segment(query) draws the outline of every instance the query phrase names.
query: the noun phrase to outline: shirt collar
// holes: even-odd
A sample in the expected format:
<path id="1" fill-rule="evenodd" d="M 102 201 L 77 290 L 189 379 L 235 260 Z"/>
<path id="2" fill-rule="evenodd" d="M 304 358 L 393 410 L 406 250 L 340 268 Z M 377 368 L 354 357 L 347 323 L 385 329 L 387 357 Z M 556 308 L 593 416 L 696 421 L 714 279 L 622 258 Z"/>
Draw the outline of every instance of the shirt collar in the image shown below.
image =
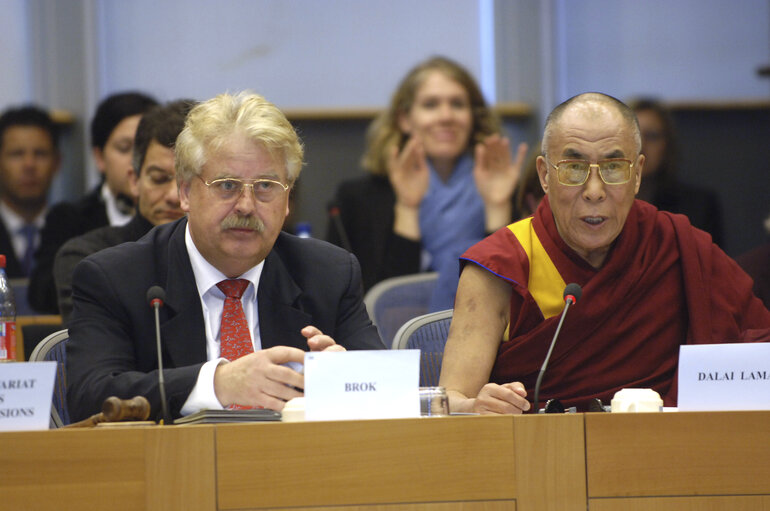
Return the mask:
<path id="1" fill-rule="evenodd" d="M 197 248 L 191 236 L 189 222 L 188 220 L 185 231 L 185 243 L 192 267 L 199 296 L 203 297 L 207 293 L 211 293 L 224 298 L 224 294 L 215 285 L 228 277 L 208 262 L 202 255 Z M 264 260 L 238 277 L 247 280 L 251 283 L 243 295 L 251 295 L 256 296 L 256 292 L 264 265 Z"/>
<path id="2" fill-rule="evenodd" d="M 126 213 L 122 212 L 118 207 L 116 198 L 107 185 L 106 180 L 101 187 L 101 196 L 105 205 L 105 209 L 110 226 L 121 226 L 127 224 L 133 216 L 133 212 Z"/>
<path id="3" fill-rule="evenodd" d="M 1 215 L 9 233 L 15 233 L 28 223 L 25 220 L 8 206 L 5 202 L 0 201 L 0 215 Z M 44 225 L 45 217 L 47 212 L 47 208 L 44 208 L 31 223 L 41 230 Z"/>

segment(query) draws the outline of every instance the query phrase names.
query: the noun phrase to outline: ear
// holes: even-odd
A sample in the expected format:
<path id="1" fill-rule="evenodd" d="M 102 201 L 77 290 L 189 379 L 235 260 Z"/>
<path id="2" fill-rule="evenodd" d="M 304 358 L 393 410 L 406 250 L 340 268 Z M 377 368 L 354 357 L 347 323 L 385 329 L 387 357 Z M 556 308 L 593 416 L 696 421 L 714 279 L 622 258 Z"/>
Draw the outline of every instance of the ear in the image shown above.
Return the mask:
<path id="1" fill-rule="evenodd" d="M 102 149 L 98 147 L 92 147 L 92 155 L 95 161 L 98 171 L 103 174 L 105 170 L 106 165 L 105 164 L 104 155 Z"/>
<path id="2" fill-rule="evenodd" d="M 544 157 L 541 155 L 536 158 L 536 167 L 541 186 L 541 187 L 546 195 L 548 194 L 548 184 L 547 179 L 548 165 Z"/>
<path id="3" fill-rule="evenodd" d="M 186 213 L 189 213 L 190 209 L 190 195 L 191 189 L 192 179 L 186 182 L 182 181 L 178 182 L 178 191 L 181 209 Z"/>
<path id="4" fill-rule="evenodd" d="M 402 112 L 399 112 L 397 122 L 398 122 L 398 126 L 401 131 L 406 134 L 411 134 L 412 130 L 412 124 L 409 118 L 408 112 Z"/>
<path id="5" fill-rule="evenodd" d="M 128 173 L 128 182 L 130 191 L 134 198 L 138 200 L 139 194 L 139 177 L 133 168 L 129 168 Z"/>
<path id="6" fill-rule="evenodd" d="M 635 169 L 635 173 L 634 180 L 635 178 L 634 196 L 638 193 L 642 177 L 644 162 L 645 164 L 645 158 L 644 154 L 640 154 L 637 161 L 637 165 Z"/>

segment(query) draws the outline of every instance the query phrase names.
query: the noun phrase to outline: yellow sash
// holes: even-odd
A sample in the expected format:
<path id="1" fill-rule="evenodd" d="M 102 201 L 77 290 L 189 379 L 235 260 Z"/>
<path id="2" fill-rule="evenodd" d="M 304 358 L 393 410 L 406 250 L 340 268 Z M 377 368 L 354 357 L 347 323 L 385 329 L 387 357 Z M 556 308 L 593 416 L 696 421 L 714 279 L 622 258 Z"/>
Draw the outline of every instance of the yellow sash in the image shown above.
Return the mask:
<path id="1" fill-rule="evenodd" d="M 536 234 L 532 225 L 532 217 L 510 224 L 508 228 L 514 234 L 526 253 L 529 261 L 528 289 L 546 319 L 560 314 L 564 307 L 563 293 L 565 286 L 565 282 L 548 255 Z"/>

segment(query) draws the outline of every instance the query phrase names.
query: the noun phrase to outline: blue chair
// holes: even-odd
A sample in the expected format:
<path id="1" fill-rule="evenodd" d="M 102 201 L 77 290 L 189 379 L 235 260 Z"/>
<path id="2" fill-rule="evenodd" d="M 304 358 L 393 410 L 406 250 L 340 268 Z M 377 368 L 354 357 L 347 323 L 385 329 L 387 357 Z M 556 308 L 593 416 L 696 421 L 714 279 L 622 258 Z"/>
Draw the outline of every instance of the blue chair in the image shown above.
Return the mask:
<path id="1" fill-rule="evenodd" d="M 30 356 L 29 361 L 57 361 L 57 369 L 52 399 L 51 418 L 51 428 L 59 428 L 70 423 L 70 420 L 67 408 L 66 393 L 67 388 L 66 379 L 66 343 L 69 339 L 68 330 L 64 329 L 49 335 L 37 345 Z"/>
<path id="2" fill-rule="evenodd" d="M 396 331 L 408 320 L 427 313 L 430 300 L 438 276 L 437 272 L 428 272 L 385 279 L 372 287 L 365 295 L 364 301 L 371 320 L 378 329 L 385 346 L 391 346 Z"/>
<path id="3" fill-rule="evenodd" d="M 444 350 L 454 310 L 450 309 L 420 316 L 407 321 L 398 331 L 393 340 L 392 349 L 420 349 L 421 353 L 420 360 L 420 387 L 438 386 Z"/>

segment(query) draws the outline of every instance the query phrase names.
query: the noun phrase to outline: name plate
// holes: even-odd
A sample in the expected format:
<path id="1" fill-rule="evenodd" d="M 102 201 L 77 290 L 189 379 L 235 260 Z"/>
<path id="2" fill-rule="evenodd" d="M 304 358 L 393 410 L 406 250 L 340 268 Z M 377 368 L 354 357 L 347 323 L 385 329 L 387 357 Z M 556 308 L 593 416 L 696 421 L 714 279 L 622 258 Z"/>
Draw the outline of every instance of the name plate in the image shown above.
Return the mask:
<path id="1" fill-rule="evenodd" d="M 728 344 L 684 345 L 680 347 L 678 382 L 678 410 L 683 411 L 756 410 L 770 410 L 770 343 L 730 343 Z"/>
<path id="2" fill-rule="evenodd" d="M 52 396 L 57 363 L 53 361 L 43 362 L 11 363 L 0 363 L 0 431 L 44 430 L 49 428 Z"/>
<path id="3" fill-rule="evenodd" d="M 371 351 L 317 352 L 306 353 L 304 363 L 305 390 L 305 421 L 374 419 L 420 417 L 419 389 L 420 350 L 373 350 Z"/>

